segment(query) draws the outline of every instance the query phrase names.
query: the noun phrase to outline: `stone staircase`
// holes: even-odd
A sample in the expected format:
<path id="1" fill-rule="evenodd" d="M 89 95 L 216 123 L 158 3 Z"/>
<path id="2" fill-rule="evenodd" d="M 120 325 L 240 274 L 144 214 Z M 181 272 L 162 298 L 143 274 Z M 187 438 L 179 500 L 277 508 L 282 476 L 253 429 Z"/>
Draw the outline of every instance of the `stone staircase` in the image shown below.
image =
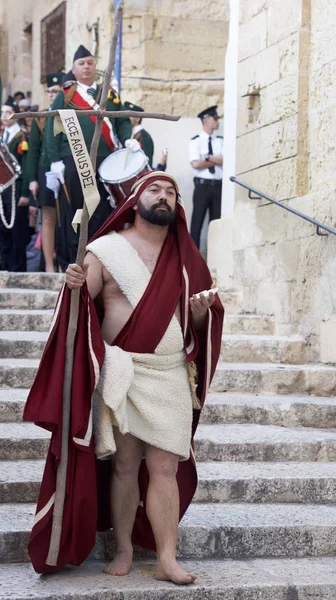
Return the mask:
<path id="1" fill-rule="evenodd" d="M 113 540 L 110 532 L 97 535 L 97 544 L 90 558 L 79 568 L 68 568 L 57 575 L 38 577 L 28 562 L 27 545 L 49 437 L 48 433 L 32 424 L 20 422 L 24 403 L 35 374 L 46 337 L 62 276 L 43 274 L 0 274 L 0 600 L 109 600 L 178 600 L 336 600 L 336 412 L 335 401 L 336 367 L 307 364 L 306 346 L 302 339 L 275 336 L 272 318 L 254 315 L 227 315 L 221 357 L 197 434 L 196 453 L 199 464 L 199 485 L 194 501 L 180 525 L 178 552 L 182 563 L 199 574 L 195 585 L 181 588 L 152 579 L 154 563 L 139 556 L 130 575 L 124 578 L 109 578 L 102 573 L 102 567 L 112 550 Z"/>

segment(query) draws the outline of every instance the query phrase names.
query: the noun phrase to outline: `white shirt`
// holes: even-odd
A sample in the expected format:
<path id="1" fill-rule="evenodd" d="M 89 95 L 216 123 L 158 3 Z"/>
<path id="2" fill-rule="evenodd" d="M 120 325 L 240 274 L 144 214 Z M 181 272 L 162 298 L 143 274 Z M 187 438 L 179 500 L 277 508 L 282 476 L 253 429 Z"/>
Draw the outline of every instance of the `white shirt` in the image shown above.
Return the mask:
<path id="1" fill-rule="evenodd" d="M 4 142 L 8 145 L 17 134 L 21 131 L 21 126 L 17 123 L 16 123 L 11 126 L 7 128 L 5 128 L 3 134 L 2 138 Z M 7 133 L 6 133 L 7 131 L 9 135 L 7 139 Z"/>
<path id="2" fill-rule="evenodd" d="M 203 129 L 200 134 L 191 139 L 189 143 L 189 161 L 190 163 L 195 160 L 199 160 L 209 153 L 208 147 L 209 135 Z M 222 180 L 223 172 L 222 166 L 214 165 L 215 169 L 215 173 L 210 173 L 209 169 L 194 169 L 194 176 L 197 177 L 207 179 L 215 179 Z M 212 134 L 211 136 L 213 155 L 223 155 L 223 137 Z"/>
<path id="3" fill-rule="evenodd" d="M 135 135 L 142 130 L 143 130 L 143 125 L 141 124 L 139 124 L 133 127 L 133 134 Z"/>
<path id="4" fill-rule="evenodd" d="M 77 81 L 77 86 L 78 86 L 86 93 L 89 88 L 97 89 L 97 82 L 93 82 L 90 86 L 83 83 L 81 83 Z"/>

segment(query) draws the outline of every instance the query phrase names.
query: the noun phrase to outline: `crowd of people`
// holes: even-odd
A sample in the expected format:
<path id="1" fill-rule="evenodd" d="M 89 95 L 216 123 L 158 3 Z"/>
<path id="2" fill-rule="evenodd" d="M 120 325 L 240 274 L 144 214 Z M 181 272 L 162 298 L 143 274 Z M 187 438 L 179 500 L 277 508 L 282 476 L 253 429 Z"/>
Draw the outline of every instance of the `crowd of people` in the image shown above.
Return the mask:
<path id="1" fill-rule="evenodd" d="M 54 118 L 39 117 L 13 120 L 12 116 L 16 113 L 39 110 L 19 91 L 2 102 L 1 114 L 0 160 L 6 161 L 6 148 L 15 161 L 16 176 L 5 185 L 0 181 L 0 270 L 62 272 L 76 257 L 78 237 L 72 226 L 73 215 L 83 206 L 83 196 L 79 178 L 67 137 L 64 133 L 54 136 Z M 200 235 L 206 213 L 209 212 L 209 220 L 220 217 L 222 166 L 222 142 L 215 132 L 219 123 L 216 107 L 211 107 L 198 115 L 202 121 L 203 131 L 190 141 L 190 161 L 195 173 L 195 185 L 191 234 L 198 248 L 200 243 Z M 43 110 L 70 108 L 77 110 L 98 109 L 103 87 L 96 82 L 96 63 L 89 50 L 80 44 L 73 58 L 72 70 L 67 73 L 50 73 L 46 75 L 47 93 L 50 105 Z M 154 142 L 139 117 L 105 118 L 97 156 L 97 170 L 108 156 L 117 150 L 127 147 L 134 153 L 142 149 L 147 158 L 149 170 L 153 168 Z M 115 207 L 115 202 L 108 186 L 97 175 L 97 185 L 101 202 L 89 222 L 89 239 L 100 228 Z M 110 87 L 106 109 L 110 111 L 132 110 L 140 113 L 145 110 L 140 106 L 129 102 L 122 103 L 117 92 Z M 81 116 L 79 120 L 87 148 L 91 149 L 96 117 Z M 166 171 L 168 149 L 163 149 L 161 159 L 154 169 Z"/>

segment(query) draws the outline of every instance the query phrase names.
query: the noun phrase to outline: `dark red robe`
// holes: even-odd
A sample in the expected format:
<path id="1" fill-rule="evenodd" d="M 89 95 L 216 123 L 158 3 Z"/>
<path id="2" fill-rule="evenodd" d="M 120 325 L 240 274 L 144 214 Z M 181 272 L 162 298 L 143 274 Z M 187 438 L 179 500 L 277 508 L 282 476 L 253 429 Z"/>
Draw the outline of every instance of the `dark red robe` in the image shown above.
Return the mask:
<path id="1" fill-rule="evenodd" d="M 55 321 L 43 354 L 37 375 L 28 398 L 24 414 L 24 421 L 31 421 L 53 432 L 40 491 L 34 525 L 30 536 L 29 553 L 35 570 L 39 573 L 56 572 L 68 564 L 79 565 L 88 555 L 95 543 L 95 531 L 111 528 L 108 494 L 111 461 L 95 461 L 92 434 L 92 394 L 97 381 L 97 372 L 103 364 L 104 346 L 97 315 L 85 283 L 82 288 L 74 360 L 71 413 L 71 435 L 69 439 L 69 458 L 67 474 L 67 490 L 64 509 L 60 548 L 56 567 L 46 564 L 51 532 L 57 466 L 60 458 L 62 415 L 62 393 L 66 338 L 71 292 L 65 285 L 62 289 L 55 312 Z M 149 284 L 141 300 L 113 343 L 127 351 L 153 353 L 164 334 L 179 302 L 181 307 L 182 323 L 187 360 L 196 362 L 198 373 L 197 394 L 202 406 L 217 364 L 220 351 L 224 311 L 218 296 L 208 313 L 206 325 L 200 333 L 192 325 L 189 298 L 194 294 L 211 287 L 212 280 L 206 264 L 188 233 L 183 208 L 179 202 L 176 220 L 171 226 Z M 151 527 L 146 515 L 146 494 L 149 476 L 143 460 L 139 475 L 140 497 L 142 504 L 138 508 L 133 533 L 133 543 L 155 551 L 155 543 Z M 189 461 L 180 462 L 177 476 L 180 495 L 180 519 L 189 505 L 197 487 L 197 474 L 192 441 Z M 133 208 L 141 189 L 116 209 L 93 239 L 114 230 L 119 232 L 126 222 L 132 222 Z M 200 410 L 194 410 L 193 437 L 198 425 Z M 155 178 L 172 179 L 161 172 Z"/>

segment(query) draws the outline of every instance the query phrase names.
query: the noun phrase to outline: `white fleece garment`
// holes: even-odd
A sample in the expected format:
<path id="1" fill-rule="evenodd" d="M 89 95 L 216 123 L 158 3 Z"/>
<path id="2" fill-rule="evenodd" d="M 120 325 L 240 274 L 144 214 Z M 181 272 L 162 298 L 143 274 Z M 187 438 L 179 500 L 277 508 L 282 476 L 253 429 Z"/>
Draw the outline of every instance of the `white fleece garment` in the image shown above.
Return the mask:
<path id="1" fill-rule="evenodd" d="M 116 450 L 112 424 L 116 425 L 122 434 L 129 433 L 151 445 L 178 455 L 181 461 L 189 459 L 192 421 L 192 402 L 181 327 L 174 315 L 154 354 L 129 353 L 116 346 L 105 344 L 106 354 L 98 385 L 94 395 L 94 415 L 93 424 L 95 443 L 95 451 L 98 458 L 107 460 Z M 125 237 L 115 232 L 111 232 L 89 244 L 86 249 L 93 253 L 115 280 L 134 309 L 142 297 L 151 278 L 151 274 L 135 249 Z"/>

